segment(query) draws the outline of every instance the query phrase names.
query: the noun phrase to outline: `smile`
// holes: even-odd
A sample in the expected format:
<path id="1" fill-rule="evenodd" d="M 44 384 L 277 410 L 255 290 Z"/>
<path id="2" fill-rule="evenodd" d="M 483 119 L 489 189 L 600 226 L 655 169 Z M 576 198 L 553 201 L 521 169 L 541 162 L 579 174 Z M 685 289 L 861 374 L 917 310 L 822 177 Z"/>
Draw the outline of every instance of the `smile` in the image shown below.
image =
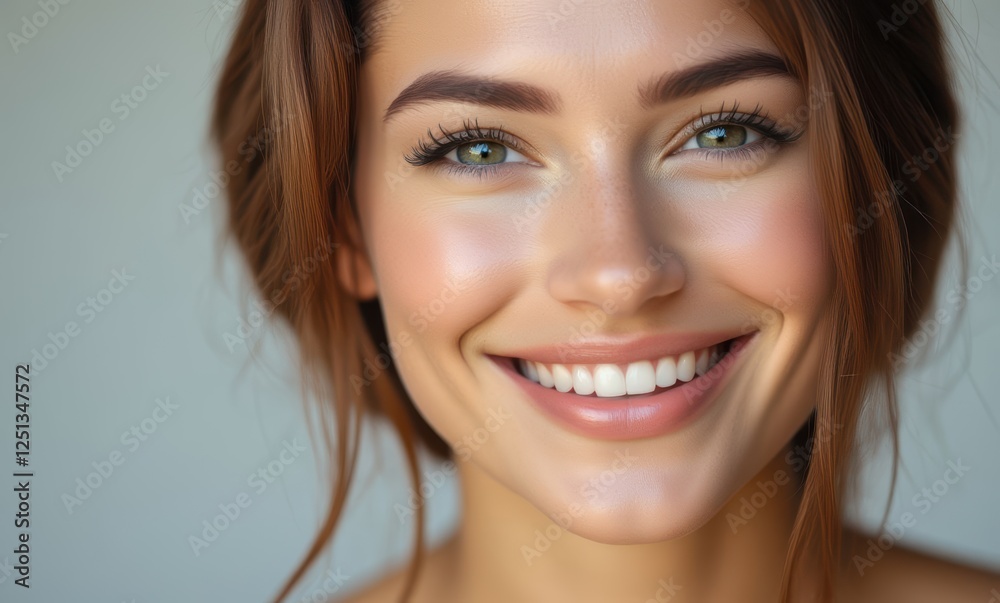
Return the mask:
<path id="1" fill-rule="evenodd" d="M 727 354 L 734 339 L 731 339 L 709 347 L 685 352 L 679 355 L 667 355 L 652 359 L 622 364 L 614 363 L 590 364 L 548 364 L 518 357 L 516 365 L 521 375 L 543 386 L 565 393 L 571 391 L 578 395 L 606 398 L 646 394 L 672 387 L 679 383 L 689 382 L 697 376 L 703 376 Z"/>
<path id="2" fill-rule="evenodd" d="M 744 334 L 696 334 L 653 337 L 634 341 L 608 340 L 575 346 L 549 346 L 517 351 L 508 355 L 490 357 L 525 394 L 530 402 L 562 427 L 583 435 L 602 439 L 623 440 L 659 436 L 678 429 L 717 398 L 741 357 L 759 332 Z"/>

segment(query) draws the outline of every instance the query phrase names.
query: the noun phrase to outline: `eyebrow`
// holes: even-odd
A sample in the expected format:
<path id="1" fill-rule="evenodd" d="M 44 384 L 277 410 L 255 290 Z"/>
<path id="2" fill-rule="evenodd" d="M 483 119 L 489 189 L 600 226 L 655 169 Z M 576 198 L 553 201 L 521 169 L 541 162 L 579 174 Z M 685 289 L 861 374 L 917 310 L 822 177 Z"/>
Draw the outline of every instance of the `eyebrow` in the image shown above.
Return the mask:
<path id="1" fill-rule="evenodd" d="M 383 117 L 383 122 L 388 122 L 394 115 L 418 105 L 436 102 L 462 102 L 484 106 L 530 113 L 551 114 L 560 111 L 562 102 L 558 94 L 526 82 L 499 80 L 453 70 L 441 70 L 423 74 L 406 87 L 390 104 Z M 638 95 L 640 106 L 646 109 L 746 79 L 768 76 L 793 76 L 782 57 L 764 51 L 745 51 L 723 56 L 654 78 L 639 88 Z"/>
<path id="2" fill-rule="evenodd" d="M 777 55 L 760 51 L 746 51 L 721 57 L 678 71 L 665 74 L 648 82 L 639 92 L 640 105 L 644 108 L 650 108 L 658 104 L 663 104 L 682 98 L 693 96 L 705 91 L 755 77 L 782 76 L 795 78 L 782 57 Z"/>
<path id="3" fill-rule="evenodd" d="M 413 106 L 437 101 L 454 102 L 463 102 L 516 111 L 549 114 L 557 112 L 561 104 L 557 95 L 539 87 L 522 82 L 497 80 L 492 78 L 477 76 L 452 70 L 430 72 L 421 76 L 403 90 L 393 101 L 387 109 L 382 122 L 388 121 L 393 115 Z"/>

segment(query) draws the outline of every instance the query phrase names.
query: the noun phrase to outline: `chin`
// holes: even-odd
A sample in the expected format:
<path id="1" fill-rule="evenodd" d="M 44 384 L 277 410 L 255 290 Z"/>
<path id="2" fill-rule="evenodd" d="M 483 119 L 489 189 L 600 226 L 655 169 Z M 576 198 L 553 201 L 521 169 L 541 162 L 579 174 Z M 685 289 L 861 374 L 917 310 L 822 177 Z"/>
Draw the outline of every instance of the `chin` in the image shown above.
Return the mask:
<path id="1" fill-rule="evenodd" d="M 729 497 L 724 494 L 696 491 L 692 488 L 676 490 L 663 485 L 656 487 L 651 484 L 644 492 L 619 492 L 605 501 L 582 504 L 578 517 L 573 517 L 567 531 L 586 539 L 603 544 L 626 545 L 650 544 L 681 538 L 703 527 L 713 519 Z"/>

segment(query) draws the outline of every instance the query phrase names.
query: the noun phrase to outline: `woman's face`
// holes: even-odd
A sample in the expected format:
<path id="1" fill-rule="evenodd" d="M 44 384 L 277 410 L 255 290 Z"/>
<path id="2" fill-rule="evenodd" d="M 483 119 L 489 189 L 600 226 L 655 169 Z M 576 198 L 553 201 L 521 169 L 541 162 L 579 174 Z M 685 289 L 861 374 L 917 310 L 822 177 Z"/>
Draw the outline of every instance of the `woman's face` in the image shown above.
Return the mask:
<path id="1" fill-rule="evenodd" d="M 714 0 L 561 1 L 557 0 L 412 0 L 389 2 L 372 35 L 379 47 L 361 69 L 354 191 L 367 254 L 399 373 L 419 411 L 455 451 L 466 470 L 481 471 L 552 518 L 573 511 L 572 532 L 602 542 L 650 542 L 683 535 L 706 522 L 784 447 L 812 410 L 821 349 L 829 345 L 827 313 L 833 274 L 821 209 L 810 168 L 806 122 L 810 101 L 799 81 L 784 71 L 778 50 L 739 3 Z"/>

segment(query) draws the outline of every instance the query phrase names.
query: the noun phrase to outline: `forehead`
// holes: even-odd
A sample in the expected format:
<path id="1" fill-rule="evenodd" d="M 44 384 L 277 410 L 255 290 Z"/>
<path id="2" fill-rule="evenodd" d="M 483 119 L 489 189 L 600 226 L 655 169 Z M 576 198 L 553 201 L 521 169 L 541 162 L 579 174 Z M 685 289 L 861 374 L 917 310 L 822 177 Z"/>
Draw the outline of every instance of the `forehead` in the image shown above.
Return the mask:
<path id="1" fill-rule="evenodd" d="M 421 74 L 435 70 L 460 69 L 501 76 L 515 74 L 539 84 L 573 89 L 582 98 L 614 92 L 634 92 L 641 79 L 747 48 L 778 52 L 775 46 L 745 10 L 750 0 L 475 0 L 381 0 L 377 16 L 366 32 L 375 44 L 362 72 L 367 92 L 392 96 Z M 637 80 L 627 85 L 625 77 Z"/>

